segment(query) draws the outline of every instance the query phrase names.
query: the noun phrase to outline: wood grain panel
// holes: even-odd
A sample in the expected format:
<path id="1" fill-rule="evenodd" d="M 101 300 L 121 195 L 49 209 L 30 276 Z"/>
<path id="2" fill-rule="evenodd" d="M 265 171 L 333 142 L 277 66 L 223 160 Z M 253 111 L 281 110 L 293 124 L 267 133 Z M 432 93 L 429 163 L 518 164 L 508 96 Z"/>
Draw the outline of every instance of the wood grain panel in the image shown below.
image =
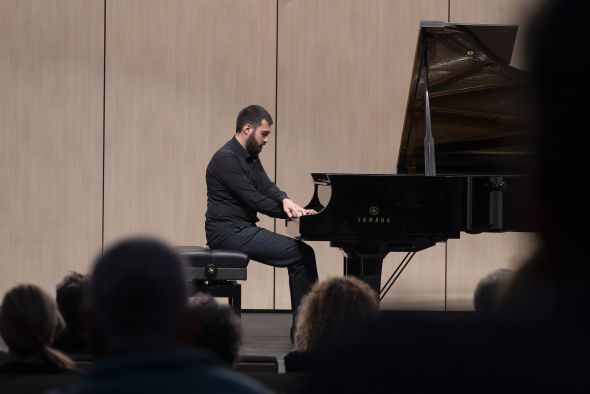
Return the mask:
<path id="1" fill-rule="evenodd" d="M 435 246 L 417 253 L 382 300 L 380 309 L 389 310 L 445 310 L 445 273 L 446 245 L 438 242 Z M 383 273 L 382 288 L 386 282 L 407 253 L 391 253 L 387 258 L 383 267 Z"/>
<path id="2" fill-rule="evenodd" d="M 70 270 L 86 272 L 90 262 L 101 247 L 103 66 L 103 38 L 104 2 L 100 0 L 2 0 L 0 7 L 0 185 L 0 296 L 17 283 L 35 283 L 54 294 L 55 285 Z"/>
<path id="3" fill-rule="evenodd" d="M 413 59 L 420 20 L 446 20 L 448 15 L 448 0 L 376 0 L 368 2 L 349 0 L 279 0 L 278 68 L 277 181 L 296 202 L 306 203 L 313 193 L 310 172 L 395 173 Z M 404 289 L 423 288 L 430 294 L 437 293 L 443 273 L 432 266 L 441 264 L 429 257 L 420 258 L 423 262 L 412 268 L 425 273 L 412 274 L 400 279 L 400 288 L 390 296 L 405 300 Z M 314 243 L 321 279 L 342 273 L 342 259 L 340 253 L 332 249 L 325 243 Z M 290 308 L 286 273 L 277 269 L 277 308 Z M 392 255 L 385 260 L 386 272 L 397 257 Z M 383 305 L 402 305 L 389 299 Z M 402 286 L 407 279 L 411 282 Z"/>
<path id="4" fill-rule="evenodd" d="M 455 310 L 469 310 L 473 308 L 473 292 L 479 280 L 488 273 L 500 268 L 517 268 L 522 261 L 527 258 L 535 247 L 533 234 L 515 233 L 505 233 L 503 234 L 487 234 L 471 235 L 463 234 L 460 240 L 449 241 L 448 260 L 448 308 Z M 526 64 L 523 52 L 527 31 L 528 21 L 532 11 L 540 4 L 541 0 L 451 0 L 450 7 L 450 14 L 451 22 L 467 23 L 514 24 L 520 25 L 511 64 L 516 67 L 526 69 Z"/>
<path id="5" fill-rule="evenodd" d="M 108 2 L 107 21 L 106 95 L 107 99 L 105 207 L 105 240 L 109 242 L 120 237 L 141 233 L 158 236 L 175 245 L 205 244 L 204 221 L 206 202 L 205 169 L 212 154 L 234 135 L 236 117 L 240 109 L 254 103 L 262 105 L 274 114 L 275 92 L 276 2 L 272 0 L 257 0 L 237 2 L 232 0 L 131 0 Z M 243 308 L 273 308 L 273 268 L 251 263 L 243 291 Z M 273 177 L 274 148 L 267 147 L 261 158 Z M 272 229 L 272 220 L 265 224 Z"/>

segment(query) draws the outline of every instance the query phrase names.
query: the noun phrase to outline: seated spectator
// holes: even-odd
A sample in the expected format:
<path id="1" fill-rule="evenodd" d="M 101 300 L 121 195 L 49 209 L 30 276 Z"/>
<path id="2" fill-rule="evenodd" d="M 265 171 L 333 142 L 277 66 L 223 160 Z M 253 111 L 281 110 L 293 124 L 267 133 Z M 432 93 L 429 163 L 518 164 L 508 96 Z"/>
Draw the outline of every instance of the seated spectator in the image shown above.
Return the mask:
<path id="1" fill-rule="evenodd" d="M 59 310 L 65 321 L 66 325 L 65 330 L 57 336 L 52 346 L 66 353 L 76 360 L 89 360 L 91 357 L 90 337 L 82 317 L 82 307 L 85 294 L 88 289 L 88 279 L 86 276 L 76 272 L 71 272 L 56 286 L 56 300 Z"/>
<path id="2" fill-rule="evenodd" d="M 191 346 L 208 350 L 217 355 L 222 360 L 230 366 L 234 364 L 237 359 L 242 335 L 240 321 L 230 307 L 226 305 L 221 305 L 212 297 L 206 294 L 198 293 L 190 301 L 188 307 L 188 314 L 184 336 L 184 340 Z"/>
<path id="3" fill-rule="evenodd" d="M 34 285 L 20 285 L 11 289 L 5 294 L 0 311 L 0 334 L 9 348 L 9 359 L 0 369 L 0 373 L 12 375 L 75 372 L 75 363 L 65 355 L 50 347 L 56 333 L 63 328 L 64 323 L 55 303 L 46 292 Z"/>
<path id="4" fill-rule="evenodd" d="M 374 290 L 366 283 L 353 277 L 335 277 L 316 284 L 304 298 L 298 314 L 295 335 L 295 351 L 291 352 L 284 357 L 286 372 L 310 372 L 314 370 L 315 353 L 339 344 L 348 337 L 358 333 L 379 316 L 378 297 Z"/>
<path id="5" fill-rule="evenodd" d="M 207 353 L 177 346 L 177 338 L 186 312 L 187 296 L 183 268 L 179 257 L 172 249 L 158 241 L 147 239 L 131 239 L 119 243 L 108 249 L 96 261 L 90 278 L 91 335 L 100 339 L 103 359 L 97 362 L 91 373 L 77 385 L 66 389 L 66 393 L 194 393 L 221 393 L 225 392 L 244 393 L 255 393 L 268 392 L 260 384 L 229 369 L 223 367 Z"/>
<path id="6" fill-rule="evenodd" d="M 474 292 L 474 305 L 475 311 L 483 315 L 488 315 L 492 314 L 498 304 L 500 296 L 509 283 L 514 274 L 512 270 L 506 269 L 498 269 L 488 274 L 479 281 Z"/>
<path id="7" fill-rule="evenodd" d="M 0 368 L 7 360 L 8 362 L 9 356 L 8 358 L 8 353 L 0 350 Z"/>
<path id="8" fill-rule="evenodd" d="M 545 0 L 530 28 L 531 33 L 527 42 L 528 59 L 536 95 L 538 156 L 536 203 L 539 207 L 537 215 L 541 223 L 540 243 L 541 249 L 538 254 L 529 259 L 517 272 L 503 304 L 503 313 L 511 318 L 536 322 L 551 320 L 560 324 L 570 324 L 569 330 L 577 332 L 581 338 L 587 338 L 587 329 L 590 324 L 590 307 L 587 280 L 590 270 L 586 260 L 586 234 L 588 207 L 585 193 L 565 193 L 580 187 L 579 174 L 588 170 L 588 150 L 586 140 L 561 138 L 555 135 L 555 130 L 574 130 L 579 124 L 579 118 L 570 114 L 584 114 L 588 107 L 588 99 L 577 99 L 578 94 L 590 86 L 587 78 L 581 78 L 574 84 L 571 79 L 571 65 L 555 53 L 570 53 L 578 48 L 578 43 L 571 37 L 585 37 L 587 29 L 586 17 L 590 11 L 590 2 L 582 0 Z M 575 62 L 577 70 L 588 69 L 590 65 L 590 57 L 581 57 Z M 563 338 L 573 338 L 571 331 Z M 563 168 L 563 162 L 567 164 L 568 171 Z"/>
<path id="9" fill-rule="evenodd" d="M 6 351 L 2 350 L 0 350 L 0 368 L 7 360 L 8 362 L 8 354 Z M 4 344 L 0 338 L 0 346 L 4 346 Z"/>

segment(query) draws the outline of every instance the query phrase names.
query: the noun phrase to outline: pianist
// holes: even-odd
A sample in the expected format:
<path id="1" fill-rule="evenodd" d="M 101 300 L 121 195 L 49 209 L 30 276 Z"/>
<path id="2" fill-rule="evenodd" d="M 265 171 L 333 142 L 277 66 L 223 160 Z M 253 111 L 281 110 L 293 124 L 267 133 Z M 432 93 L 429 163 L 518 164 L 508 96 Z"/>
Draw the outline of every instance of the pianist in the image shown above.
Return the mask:
<path id="1" fill-rule="evenodd" d="M 287 267 L 288 271 L 292 310 L 295 314 L 302 298 L 318 279 L 314 250 L 301 241 L 272 232 L 256 226 L 258 212 L 277 218 L 298 217 L 309 214 L 315 214 L 314 210 L 306 210 L 294 202 L 269 179 L 258 157 L 263 146 L 268 142 L 273 121 L 269 113 L 261 106 L 252 105 L 239 112 L 236 124 L 236 134 L 212 156 L 206 171 L 207 195 L 207 208 L 205 226 L 208 245 L 213 249 L 224 249 L 239 250 L 248 254 L 251 259 L 276 267 Z"/>

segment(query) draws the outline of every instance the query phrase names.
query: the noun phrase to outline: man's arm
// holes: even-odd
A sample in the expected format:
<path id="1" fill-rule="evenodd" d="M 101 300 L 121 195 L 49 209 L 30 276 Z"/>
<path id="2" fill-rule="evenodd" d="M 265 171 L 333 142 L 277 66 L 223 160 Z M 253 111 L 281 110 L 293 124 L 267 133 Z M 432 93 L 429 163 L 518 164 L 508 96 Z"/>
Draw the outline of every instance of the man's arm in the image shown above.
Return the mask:
<path id="1" fill-rule="evenodd" d="M 269 179 L 259 160 L 258 162 L 263 172 L 262 181 L 262 187 L 264 194 L 274 199 L 277 199 L 282 202 L 283 206 L 283 210 L 286 215 L 290 218 L 297 218 L 301 216 L 318 213 L 314 210 L 308 210 L 303 208 L 288 198 L 287 194 L 279 189 L 278 186 Z"/>
<path id="2" fill-rule="evenodd" d="M 261 185 L 262 190 L 265 195 L 277 201 L 281 202 L 285 199 L 288 199 L 288 195 L 284 191 L 280 190 L 278 186 L 270 180 L 259 159 L 258 164 L 262 170 Z"/>
<path id="3" fill-rule="evenodd" d="M 219 180 L 235 195 L 249 207 L 268 216 L 284 218 L 286 214 L 283 209 L 281 200 L 276 200 L 265 195 L 259 192 L 254 186 L 243 171 L 238 158 L 232 155 L 222 155 L 214 159 L 218 161 L 214 166 L 216 169 L 214 175 Z"/>

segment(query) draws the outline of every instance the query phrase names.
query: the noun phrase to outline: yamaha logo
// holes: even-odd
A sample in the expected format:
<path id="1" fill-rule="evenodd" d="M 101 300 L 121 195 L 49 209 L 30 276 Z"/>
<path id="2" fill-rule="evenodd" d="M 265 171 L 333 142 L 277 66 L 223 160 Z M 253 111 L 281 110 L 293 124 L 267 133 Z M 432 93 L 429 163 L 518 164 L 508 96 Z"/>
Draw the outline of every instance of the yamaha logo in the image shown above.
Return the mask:
<path id="1" fill-rule="evenodd" d="M 357 217 L 358 224 L 359 223 L 384 224 L 387 224 L 391 222 L 390 218 L 388 217 L 382 217 L 378 216 L 379 214 L 379 207 L 375 206 L 370 206 L 368 212 L 369 212 L 369 216 L 361 217 Z"/>

